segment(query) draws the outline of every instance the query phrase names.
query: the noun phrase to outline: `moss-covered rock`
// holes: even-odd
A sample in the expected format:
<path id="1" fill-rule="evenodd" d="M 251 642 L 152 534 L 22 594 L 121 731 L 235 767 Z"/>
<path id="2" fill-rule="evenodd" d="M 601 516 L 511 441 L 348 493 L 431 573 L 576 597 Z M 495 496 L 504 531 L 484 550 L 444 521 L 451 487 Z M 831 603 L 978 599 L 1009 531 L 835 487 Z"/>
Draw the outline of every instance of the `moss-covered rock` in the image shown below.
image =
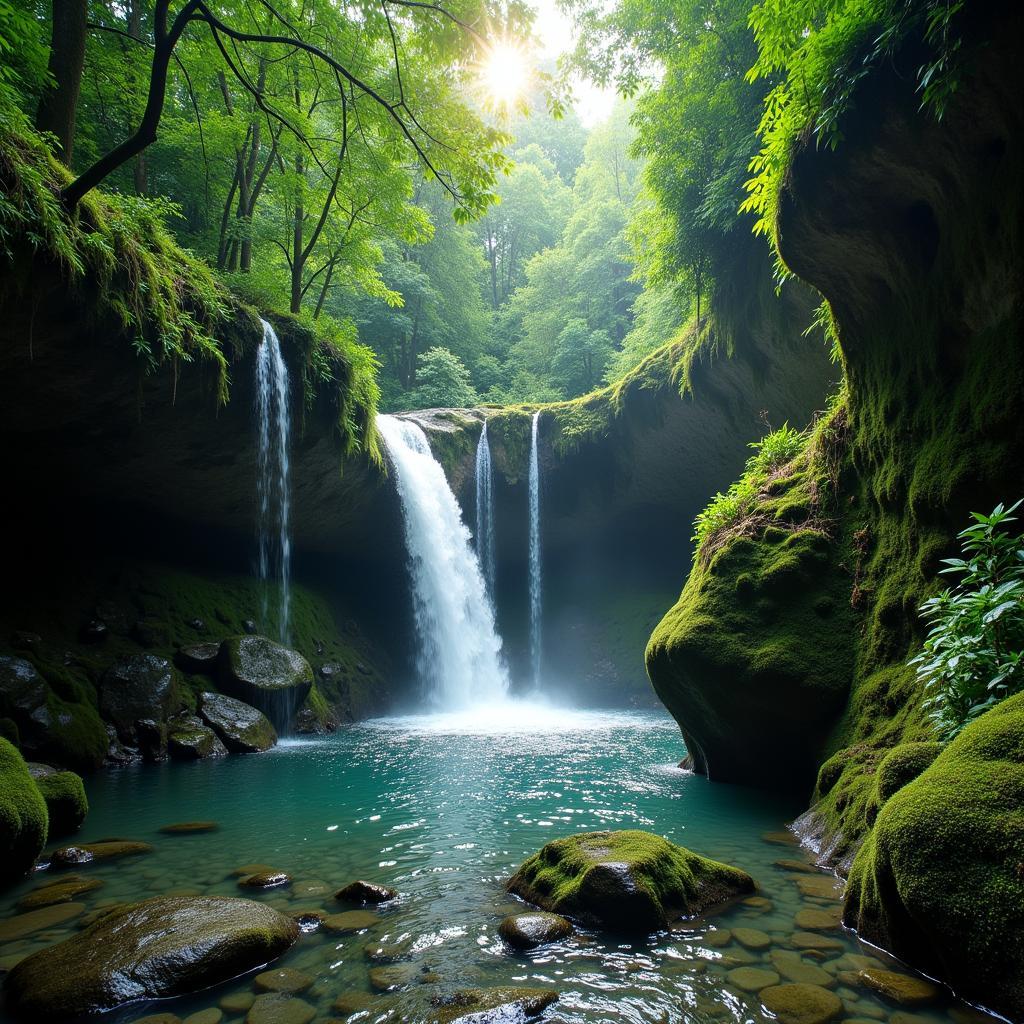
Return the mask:
<path id="1" fill-rule="evenodd" d="M 921 741 L 917 742 L 900 744 L 890 750 L 879 762 L 875 775 L 874 791 L 865 809 L 867 824 L 873 823 L 881 806 L 895 793 L 922 773 L 935 759 L 943 748 L 943 743 L 936 741 Z"/>
<path id="2" fill-rule="evenodd" d="M 555 840 L 522 864 L 507 884 L 509 891 L 546 910 L 611 930 L 651 931 L 666 927 L 674 917 L 698 915 L 743 893 L 754 891 L 754 880 L 743 871 L 699 856 L 656 835 L 636 830 L 586 833 Z"/>
<path id="3" fill-rule="evenodd" d="M 266 750 L 277 744 L 277 734 L 270 720 L 260 711 L 241 701 L 220 693 L 203 692 L 199 700 L 199 712 L 203 720 L 215 731 L 229 751 L 240 753 L 252 753 Z"/>
<path id="4" fill-rule="evenodd" d="M 70 771 L 56 771 L 44 765 L 33 765 L 29 767 L 36 784 L 46 803 L 49 824 L 48 835 L 51 839 L 68 835 L 79 829 L 88 812 L 88 802 L 81 777 Z"/>
<path id="5" fill-rule="evenodd" d="M 428 1017 L 430 1024 L 457 1024 L 462 1021 L 478 1024 L 495 1024 L 539 1017 L 545 1009 L 558 999 L 558 993 L 550 989 L 514 987 L 486 989 L 461 989 L 449 995 L 436 997 L 433 1001 L 433 1008 Z"/>
<path id="6" fill-rule="evenodd" d="M 112 664 L 103 675 L 100 690 L 100 710 L 104 717 L 115 725 L 122 742 L 138 743 L 137 722 L 149 720 L 159 723 L 165 722 L 181 705 L 176 672 L 168 660 L 153 654 L 135 654 L 122 657 Z"/>
<path id="7" fill-rule="evenodd" d="M 37 953 L 18 963 L 6 978 L 5 989 L 9 1008 L 24 1018 L 42 1022 L 58 1022 L 109 1010 L 137 1000 L 161 998 L 194 992 L 226 980 L 271 961 L 291 946 L 299 934 L 295 922 L 272 908 L 249 900 L 220 897 L 170 897 L 153 899 L 117 909 L 73 937 Z"/>
<path id="8" fill-rule="evenodd" d="M 0 885 L 7 884 L 26 874 L 42 851 L 47 839 L 47 810 L 46 805 L 21 755 L 7 740 L 0 738 L 0 857 L 5 869 L 5 877 L 0 878 Z"/>
<path id="9" fill-rule="evenodd" d="M 863 937 L 890 950 L 909 963 L 950 981 L 961 994 L 1014 1018 L 1024 1015 L 1024 714 L 1024 694 L 1006 700 L 965 729 L 922 774 L 895 793 L 881 808 L 876 822 L 853 863 L 845 903 L 845 921 Z"/>
<path id="10" fill-rule="evenodd" d="M 225 692 L 263 711 L 279 729 L 289 725 L 295 713 L 309 695 L 314 680 L 313 671 L 307 660 L 298 652 L 262 636 L 244 635 L 224 640 L 220 652 L 220 685 Z"/>

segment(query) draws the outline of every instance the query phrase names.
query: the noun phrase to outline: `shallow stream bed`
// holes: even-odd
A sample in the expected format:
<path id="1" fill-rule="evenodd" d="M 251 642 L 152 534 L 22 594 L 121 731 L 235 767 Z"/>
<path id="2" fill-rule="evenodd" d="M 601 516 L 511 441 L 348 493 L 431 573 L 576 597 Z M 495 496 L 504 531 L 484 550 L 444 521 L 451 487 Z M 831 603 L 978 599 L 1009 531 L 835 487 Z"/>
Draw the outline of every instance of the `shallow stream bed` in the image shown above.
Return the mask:
<path id="1" fill-rule="evenodd" d="M 332 914 L 349 909 L 333 900 L 335 890 L 356 878 L 387 884 L 402 894 L 354 934 L 311 932 L 277 963 L 307 974 L 312 982 L 291 1006 L 296 1020 L 344 1018 L 338 997 L 367 1004 L 352 1020 L 416 1021 L 435 995 L 457 988 L 505 985 L 552 987 L 561 994 L 542 1019 L 567 1024 L 769 1021 L 756 991 L 767 983 L 805 981 L 827 987 L 843 1000 L 841 1020 L 901 1024 L 964 1024 L 978 1015 L 944 996 L 931 1006 L 910 1010 L 882 1000 L 858 982 L 858 972 L 881 958 L 838 927 L 839 902 L 828 875 L 814 871 L 782 828 L 801 806 L 752 790 L 709 783 L 674 766 L 684 751 L 674 721 L 659 713 L 587 713 L 527 706 L 514 715 L 417 717 L 364 723 L 321 740 L 285 742 L 271 752 L 192 764 L 138 765 L 89 779 L 90 816 L 77 842 L 119 836 L 153 843 L 150 853 L 77 869 L 104 884 L 81 898 L 81 912 L 63 924 L 0 944 L 0 969 L 76 931 L 82 917 L 104 905 L 171 893 L 242 895 L 236 871 L 257 863 L 288 872 L 294 883 L 253 897 L 290 912 L 313 908 Z M 753 874 L 759 895 L 704 920 L 680 922 L 676 930 L 633 943 L 580 930 L 567 940 L 526 954 L 508 952 L 496 934 L 497 924 L 518 906 L 503 890 L 503 882 L 520 862 L 549 840 L 580 830 L 642 828 Z M 187 999 L 135 1005 L 108 1018 L 121 1023 L 166 1011 L 184 1018 L 206 1008 L 221 1008 L 225 1024 L 243 1021 L 255 991 L 251 975 Z M 195 819 L 216 821 L 216 831 L 169 837 L 160 827 Z M 37 878 L 4 893 L 0 907 L 0 934 L 17 901 L 41 881 Z M 374 979 L 399 986 L 392 992 L 375 993 L 369 972 L 384 967 Z"/>

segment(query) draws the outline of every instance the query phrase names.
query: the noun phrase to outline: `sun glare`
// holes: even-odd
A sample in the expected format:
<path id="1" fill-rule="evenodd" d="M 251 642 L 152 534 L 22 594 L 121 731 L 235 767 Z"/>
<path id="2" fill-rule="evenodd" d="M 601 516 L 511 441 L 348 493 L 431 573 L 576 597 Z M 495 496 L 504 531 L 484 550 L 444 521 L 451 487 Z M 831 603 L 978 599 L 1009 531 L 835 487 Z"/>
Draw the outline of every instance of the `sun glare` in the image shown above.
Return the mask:
<path id="1" fill-rule="evenodd" d="M 507 107 L 511 106 L 524 96 L 527 88 L 529 76 L 529 67 L 527 55 L 520 46 L 508 41 L 499 41 L 491 46 L 488 53 L 481 66 L 481 84 L 489 99 L 495 104 Z"/>

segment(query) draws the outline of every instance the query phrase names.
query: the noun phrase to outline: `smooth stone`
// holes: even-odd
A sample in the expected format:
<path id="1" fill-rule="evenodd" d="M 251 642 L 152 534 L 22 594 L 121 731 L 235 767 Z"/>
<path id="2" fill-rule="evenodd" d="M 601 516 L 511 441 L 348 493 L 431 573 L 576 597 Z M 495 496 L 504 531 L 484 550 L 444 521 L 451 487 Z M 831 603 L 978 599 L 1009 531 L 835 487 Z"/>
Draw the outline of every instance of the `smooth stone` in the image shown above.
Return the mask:
<path id="1" fill-rule="evenodd" d="M 144 842 L 112 839 L 59 848 L 50 855 L 51 867 L 80 866 L 96 861 L 143 854 L 152 852 L 153 846 Z"/>
<path id="2" fill-rule="evenodd" d="M 84 913 L 86 909 L 85 904 L 72 902 L 56 904 L 12 917 L 0 920 L 0 943 L 10 942 L 69 921 Z"/>
<path id="3" fill-rule="evenodd" d="M 757 992 L 766 987 L 779 984 L 780 976 L 774 971 L 762 968 L 752 967 L 741 967 L 728 971 L 727 980 L 732 984 L 745 991 L 752 992 Z"/>
<path id="4" fill-rule="evenodd" d="M 335 893 L 335 899 L 349 902 L 363 904 L 377 904 L 390 901 L 398 897 L 398 892 L 388 887 L 374 883 L 358 880 L 347 885 Z"/>
<path id="5" fill-rule="evenodd" d="M 707 931 L 700 939 L 701 943 L 705 946 L 712 948 L 723 948 L 731 943 L 732 939 L 732 931 L 727 928 L 718 928 Z"/>
<path id="6" fill-rule="evenodd" d="M 382 920 L 379 916 L 369 911 L 355 910 L 329 915 L 323 920 L 322 925 L 325 930 L 340 934 L 352 933 L 373 927 Z"/>
<path id="7" fill-rule="evenodd" d="M 814 875 L 799 875 L 792 878 L 801 894 L 805 896 L 838 900 L 841 896 L 841 883 L 834 875 L 816 874 Z"/>
<path id="8" fill-rule="evenodd" d="M 816 985 L 822 987 L 830 987 L 834 985 L 836 980 L 829 972 L 820 967 L 806 962 L 796 952 L 784 951 L 771 952 L 770 958 L 774 968 L 787 982 Z"/>
<path id="9" fill-rule="evenodd" d="M 412 946 L 412 939 L 406 939 L 392 943 L 381 943 L 369 945 L 364 948 L 364 957 L 372 962 L 381 963 L 393 963 L 406 958 Z"/>
<path id="10" fill-rule="evenodd" d="M 89 927 L 110 913 L 114 910 L 119 909 L 127 905 L 124 903 L 118 903 L 111 906 L 105 906 L 92 911 L 84 915 L 76 922 L 79 928 L 85 928 Z"/>
<path id="11" fill-rule="evenodd" d="M 838 1017 L 843 1011 L 842 1001 L 836 994 L 822 987 L 808 984 L 783 984 L 763 989 L 760 993 L 760 998 L 766 1009 L 773 1014 L 784 1024 L 824 1024 Z"/>
<path id="12" fill-rule="evenodd" d="M 269 872 L 273 872 L 278 870 L 275 866 L 258 863 L 254 863 L 241 866 L 233 870 L 231 874 L 236 877 Z"/>
<path id="13" fill-rule="evenodd" d="M 793 859 L 779 859 L 774 862 L 775 867 L 792 872 L 805 873 L 813 875 L 820 875 L 820 869 L 810 863 Z"/>
<path id="14" fill-rule="evenodd" d="M 382 966 L 371 968 L 369 972 L 369 980 L 372 987 L 379 992 L 387 992 L 407 986 L 415 979 L 416 971 L 411 965 L 398 964 L 396 965 Z"/>
<path id="15" fill-rule="evenodd" d="M 259 872 L 241 877 L 237 883 L 240 887 L 248 889 L 270 889 L 290 885 L 291 879 L 287 873 L 282 871 L 270 871 L 268 872 Z"/>
<path id="16" fill-rule="evenodd" d="M 180 668 L 189 673 L 211 673 L 216 669 L 220 650 L 220 644 L 215 642 L 202 642 L 187 645 L 179 649 L 175 655 L 175 661 Z"/>
<path id="17" fill-rule="evenodd" d="M 377 1001 L 372 994 L 361 992 L 349 992 L 341 995 L 334 1002 L 332 1008 L 335 1012 L 348 1016 L 370 1010 Z"/>
<path id="18" fill-rule="evenodd" d="M 167 740 L 167 749 L 169 754 L 176 759 L 189 761 L 212 757 L 222 757 L 228 754 L 227 748 L 214 730 L 197 717 L 191 715 L 187 720 L 177 719 L 170 723 Z"/>
<path id="19" fill-rule="evenodd" d="M 189 821 L 164 826 L 159 829 L 161 833 L 169 835 L 178 835 L 204 833 L 213 832 L 219 829 L 218 823 L 214 821 Z"/>
<path id="20" fill-rule="evenodd" d="M 797 839 L 793 833 L 785 830 L 779 831 L 765 832 L 761 837 L 762 841 L 771 844 L 792 846 L 797 845 Z"/>
<path id="21" fill-rule="evenodd" d="M 822 951 L 829 950 L 841 950 L 845 948 L 843 942 L 838 939 L 816 933 L 803 931 L 796 931 L 790 937 L 790 944 L 797 949 Z"/>
<path id="22" fill-rule="evenodd" d="M 529 949 L 566 938 L 572 932 L 572 925 L 567 919 L 559 915 L 546 912 L 527 912 L 506 917 L 501 922 L 498 928 L 499 935 L 507 944 L 517 949 Z"/>
<path id="23" fill-rule="evenodd" d="M 80 879 L 51 883 L 37 889 L 23 897 L 17 904 L 19 910 L 26 911 L 73 901 L 77 897 L 101 887 L 103 882 L 97 879 Z"/>
<path id="24" fill-rule="evenodd" d="M 456 1024 L 460 1022 L 479 1024 L 512 1024 L 521 1020 L 539 1017 L 558 997 L 558 992 L 548 989 L 510 988 L 458 990 L 450 995 L 433 999 L 434 1013 L 429 1019 L 431 1024 Z"/>
<path id="25" fill-rule="evenodd" d="M 224 1012 L 230 1015 L 234 1015 L 245 1013 L 253 1004 L 256 997 L 252 992 L 244 991 L 227 994 L 219 1000 L 218 1005 Z"/>
<path id="26" fill-rule="evenodd" d="M 314 681 L 313 668 L 300 653 L 262 636 L 245 635 L 224 640 L 219 655 L 220 689 L 270 715 L 278 712 L 283 715 L 282 721 L 289 721 L 308 695 Z"/>
<path id="27" fill-rule="evenodd" d="M 145 1016 L 134 1021 L 131 1024 L 182 1024 L 181 1019 L 178 1015 L 168 1012 L 164 1012 Z"/>
<path id="28" fill-rule="evenodd" d="M 314 909 L 309 909 L 305 910 L 297 911 L 292 912 L 291 916 L 296 922 L 303 933 L 309 933 L 314 932 L 319 929 L 328 915 L 322 911 Z"/>
<path id="29" fill-rule="evenodd" d="M 806 908 L 797 912 L 794 918 L 794 926 L 800 930 L 834 930 L 839 928 L 841 924 L 840 912 L 838 908 L 832 911 L 813 908 Z"/>
<path id="30" fill-rule="evenodd" d="M 199 715 L 217 734 L 229 750 L 238 753 L 251 753 L 264 751 L 277 744 L 277 734 L 270 720 L 259 710 L 241 701 L 220 693 L 204 692 L 199 697 Z"/>
<path id="31" fill-rule="evenodd" d="M 183 1024 L 220 1024 L 224 1016 L 224 1012 L 219 1008 L 215 1007 L 211 1007 L 192 1014 L 184 1019 Z"/>
<path id="32" fill-rule="evenodd" d="M 741 901 L 741 905 L 754 909 L 764 911 L 772 909 L 773 905 L 772 901 L 765 897 L 759 896 L 752 896 Z"/>
<path id="33" fill-rule="evenodd" d="M 923 978 L 892 971 L 870 968 L 861 971 L 859 976 L 863 985 L 887 1000 L 898 1005 L 911 1007 L 924 1006 L 937 1000 L 941 993 L 941 989 L 933 983 Z"/>
<path id="34" fill-rule="evenodd" d="M 115 910 L 87 929 L 22 961 L 6 978 L 7 1006 L 16 1014 L 30 1020 L 63 1020 L 108 1011 L 130 1002 L 188 994 L 205 989 L 268 963 L 294 943 L 299 929 L 291 919 L 269 907 L 251 900 L 224 897 L 174 898 L 158 897 Z"/>
<path id="35" fill-rule="evenodd" d="M 750 950 L 757 951 L 768 949 L 771 945 L 771 937 L 766 933 L 757 929 L 742 927 L 732 928 L 733 938 L 741 945 Z"/>
<path id="36" fill-rule="evenodd" d="M 245 1020 L 247 1024 L 308 1024 L 316 1018 L 316 1009 L 305 1000 L 280 994 L 265 994 L 257 997 L 248 1011 Z"/>
<path id="37" fill-rule="evenodd" d="M 295 993 L 302 992 L 311 986 L 315 980 L 310 976 L 291 968 L 284 967 L 265 971 L 257 975 L 254 979 L 254 985 L 260 992 L 272 992 Z"/>

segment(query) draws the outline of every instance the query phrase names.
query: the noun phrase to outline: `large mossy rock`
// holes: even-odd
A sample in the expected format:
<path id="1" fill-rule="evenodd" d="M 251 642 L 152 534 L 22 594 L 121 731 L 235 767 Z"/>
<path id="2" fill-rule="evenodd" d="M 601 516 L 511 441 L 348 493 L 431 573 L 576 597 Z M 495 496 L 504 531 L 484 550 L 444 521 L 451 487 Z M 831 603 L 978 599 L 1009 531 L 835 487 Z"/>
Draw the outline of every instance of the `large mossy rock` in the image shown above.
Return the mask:
<path id="1" fill-rule="evenodd" d="M 45 845 L 47 837 L 47 809 L 44 800 L 19 752 L 7 740 L 0 738 L 0 863 L 5 868 L 0 876 L 0 887 L 18 879 L 29 871 Z"/>
<path id="2" fill-rule="evenodd" d="M 46 804 L 48 816 L 48 838 L 52 839 L 70 834 L 79 829 L 88 813 L 88 803 L 82 778 L 73 772 L 57 770 L 48 765 L 33 762 L 28 765 L 30 773 Z"/>
<path id="3" fill-rule="evenodd" d="M 294 920 L 266 905 L 244 899 L 224 897 L 166 897 L 117 908 L 75 936 L 22 960 L 7 976 L 5 987 L 8 1007 L 23 1019 L 41 1022 L 66 1021 L 112 1009 L 139 1000 L 185 995 L 227 980 L 273 960 L 291 946 L 299 934 Z"/>
<path id="4" fill-rule="evenodd" d="M 259 710 L 241 701 L 220 693 L 204 692 L 199 697 L 199 711 L 202 718 L 220 738 L 229 751 L 237 753 L 249 753 L 265 751 L 277 743 L 277 734 L 270 720 Z"/>
<path id="5" fill-rule="evenodd" d="M 153 654 L 135 654 L 122 657 L 113 663 L 103 675 L 100 688 L 100 710 L 104 718 L 113 723 L 122 741 L 133 744 L 138 741 L 137 723 L 141 721 L 165 722 L 180 705 L 176 676 L 173 666 L 167 659 Z"/>
<path id="6" fill-rule="evenodd" d="M 230 638 L 223 642 L 220 654 L 220 686 L 227 693 L 263 711 L 279 729 L 287 726 L 309 694 L 314 680 L 313 671 L 307 660 L 298 652 L 261 636 L 249 635 Z"/>
<path id="7" fill-rule="evenodd" d="M 892 795 L 879 811 L 877 820 L 854 861 L 846 894 L 845 921 L 866 939 L 889 950 L 912 965 L 945 979 L 964 997 L 979 1002 L 1016 1020 L 1024 1016 L 1024 694 L 1009 698 L 965 729 L 922 774 Z"/>
<path id="8" fill-rule="evenodd" d="M 613 931 L 646 932 L 665 928 L 674 917 L 696 916 L 741 894 L 754 892 L 755 881 L 741 870 L 701 857 L 658 836 L 637 830 L 591 832 L 549 842 L 541 851 L 522 864 L 506 886 L 510 892 L 543 909 Z"/>
<path id="9" fill-rule="evenodd" d="M 558 993 L 553 989 L 506 987 L 502 988 L 462 989 L 448 995 L 434 997 L 432 1011 L 428 1018 L 429 1024 L 512 1024 L 541 1016 L 547 1008 L 558 999 Z"/>

